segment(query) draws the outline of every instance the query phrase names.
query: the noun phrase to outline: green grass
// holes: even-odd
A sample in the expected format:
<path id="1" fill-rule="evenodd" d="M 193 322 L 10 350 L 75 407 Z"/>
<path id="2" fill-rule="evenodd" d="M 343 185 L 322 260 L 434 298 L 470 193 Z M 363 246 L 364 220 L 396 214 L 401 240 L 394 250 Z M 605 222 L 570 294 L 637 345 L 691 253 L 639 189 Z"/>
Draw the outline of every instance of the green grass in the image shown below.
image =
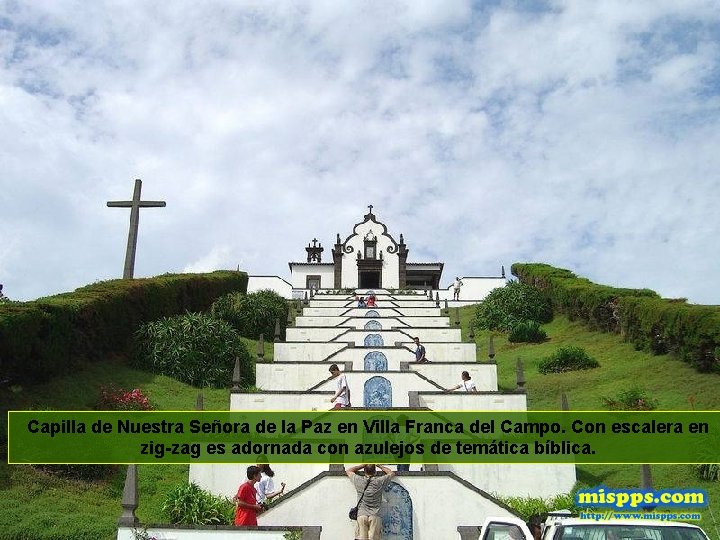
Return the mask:
<path id="1" fill-rule="evenodd" d="M 646 390 L 648 396 L 658 400 L 657 410 L 720 410 L 720 374 L 700 374 L 687 364 L 668 355 L 656 356 L 635 350 L 631 344 L 623 342 L 620 335 L 590 331 L 581 322 L 570 322 L 565 316 L 556 316 L 553 321 L 542 326 L 548 334 L 548 340 L 540 344 L 509 343 L 505 334 L 494 332 L 495 359 L 498 367 L 498 383 L 501 389 L 513 391 L 516 387 L 516 365 L 518 357 L 523 361 L 529 410 L 560 410 L 560 393 L 566 393 L 570 409 L 583 410 L 603 410 L 602 397 L 615 397 L 622 391 L 636 385 Z M 695 475 L 693 465 L 653 465 L 651 469 L 655 489 L 691 487 L 701 488 L 707 491 L 718 529 L 720 528 L 720 482 L 701 481 Z M 588 486 L 602 484 L 612 487 L 636 487 L 640 485 L 640 465 L 582 465 L 577 468 L 578 484 Z M 565 373 L 541 375 L 537 368 L 539 361 L 562 345 L 575 345 L 583 348 L 601 364 L 599 368 Z M 478 331 L 475 336 L 478 361 L 488 360 L 489 331 Z M 461 309 L 460 313 L 463 341 L 467 341 L 470 322 L 474 315 L 474 306 L 469 306 Z M 704 519 L 701 525 L 712 538 L 719 538 L 709 509 L 702 509 Z M 454 323 L 454 315 L 451 310 L 451 323 Z"/>
<path id="2" fill-rule="evenodd" d="M 696 409 L 716 410 L 720 407 L 719 375 L 697 373 L 687 365 L 668 356 L 652 356 L 635 350 L 616 335 L 590 332 L 581 324 L 557 316 L 554 321 L 543 326 L 550 338 L 547 342 L 534 345 L 509 343 L 501 333 L 494 336 L 500 387 L 507 390 L 515 389 L 515 365 L 518 357 L 524 361 L 529 408 L 535 410 L 558 410 L 560 391 L 566 392 L 571 409 L 602 409 L 602 396 L 615 396 L 637 381 L 658 403 L 658 409 L 690 409 L 689 397 L 693 397 Z M 0 495 L 4 508 L 0 514 L 0 540 L 115 539 L 124 479 L 124 467 L 106 481 L 90 483 L 61 479 L 27 466 L 11 466 L 0 462 Z M 103 385 L 115 384 L 124 388 L 141 388 L 159 410 L 194 410 L 198 390 L 164 376 L 153 375 L 127 367 L 123 358 L 118 357 L 85 366 L 72 375 L 24 388 L 0 387 L 0 403 L 10 409 L 50 408 L 55 409 L 87 409 L 93 406 Z M 140 465 L 138 479 L 141 499 L 137 514 L 142 522 L 164 522 L 160 509 L 164 496 L 177 484 L 188 480 L 188 467 L 180 465 Z M 601 368 L 579 372 L 545 375 L 537 373 L 537 362 L 561 344 L 582 346 L 600 362 Z M 578 484 L 591 486 L 603 484 L 613 487 L 639 486 L 640 467 L 636 465 L 588 465 L 578 467 Z M 720 499 L 720 482 L 699 481 L 690 465 L 654 465 L 652 469 L 655 488 L 699 487 L 707 490 L 711 503 Z M 226 410 L 229 402 L 229 389 L 203 389 L 205 410 Z M 476 334 L 478 360 L 487 360 L 488 332 Z M 474 313 L 474 306 L 460 309 L 463 340 L 467 340 L 468 325 Z M 709 510 L 704 510 L 703 527 L 711 537 L 717 538 Z M 244 340 L 252 356 L 256 355 L 256 341 Z M 272 359 L 272 342 L 265 342 L 265 359 Z M 0 429 L 4 430 L 4 418 L 0 418 Z"/>
<path id="3" fill-rule="evenodd" d="M 86 482 L 63 479 L 28 466 L 12 465 L 0 461 L 0 498 L 3 502 L 3 509 L 0 513 L 0 540 L 115 539 L 117 529 L 117 521 L 122 511 L 120 504 L 124 482 L 125 467 L 119 467 L 117 472 L 105 480 L 96 482 Z M 158 410 L 194 410 L 199 390 L 165 376 L 150 374 L 127 367 L 120 356 L 104 361 L 84 366 L 73 374 L 30 387 L 0 387 L 0 402 L 9 409 L 43 409 L 86 410 L 91 408 L 97 400 L 102 386 L 113 384 L 127 389 L 140 388 Z M 188 480 L 188 465 L 139 465 L 138 470 L 138 484 L 141 499 L 137 514 L 142 522 L 164 522 L 161 506 L 165 496 L 176 485 Z M 227 410 L 229 403 L 229 389 L 202 389 L 205 410 Z M 255 350 L 255 341 L 248 340 L 248 346 Z M 3 417 L 0 428 L 5 429 Z"/>

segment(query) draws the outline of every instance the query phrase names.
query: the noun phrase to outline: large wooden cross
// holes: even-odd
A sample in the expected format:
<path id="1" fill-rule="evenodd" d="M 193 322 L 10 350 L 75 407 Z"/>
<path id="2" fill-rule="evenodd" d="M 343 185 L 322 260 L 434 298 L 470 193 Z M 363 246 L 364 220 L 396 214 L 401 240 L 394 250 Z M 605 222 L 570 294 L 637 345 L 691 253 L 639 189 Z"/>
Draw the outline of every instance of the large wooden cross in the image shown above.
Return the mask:
<path id="1" fill-rule="evenodd" d="M 130 219 L 130 224 L 123 275 L 123 279 L 132 279 L 134 274 L 134 267 L 137 242 L 139 219 L 139 209 L 151 207 L 166 207 L 166 201 L 140 201 L 142 181 L 136 178 L 132 201 L 108 201 L 106 206 L 111 207 L 131 208 Z"/>

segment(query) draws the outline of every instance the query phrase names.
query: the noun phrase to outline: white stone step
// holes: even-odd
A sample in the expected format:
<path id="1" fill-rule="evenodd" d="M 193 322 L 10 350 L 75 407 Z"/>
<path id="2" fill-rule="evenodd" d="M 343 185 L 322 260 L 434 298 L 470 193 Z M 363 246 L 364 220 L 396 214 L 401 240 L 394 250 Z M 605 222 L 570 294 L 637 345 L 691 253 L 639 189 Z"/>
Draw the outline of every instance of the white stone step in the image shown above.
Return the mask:
<path id="1" fill-rule="evenodd" d="M 468 372 L 479 391 L 497 391 L 497 366 L 493 364 L 466 364 L 460 363 L 446 364 L 405 364 L 407 370 L 401 370 L 399 365 L 388 364 L 388 369 L 381 371 L 366 371 L 361 360 L 355 365 L 339 363 L 341 370 L 345 372 L 348 378 L 360 378 L 363 382 L 371 377 L 382 376 L 390 372 L 404 373 L 410 380 L 402 386 L 418 390 L 424 389 L 425 385 L 421 380 L 426 379 L 443 388 L 451 387 L 460 383 L 462 370 Z M 328 362 L 273 362 L 256 364 L 256 386 L 265 391 L 301 391 L 313 388 L 326 389 L 326 385 L 317 386 L 329 377 Z"/>
<path id="2" fill-rule="evenodd" d="M 422 343 L 436 343 L 445 342 L 456 343 L 461 341 L 461 332 L 459 328 L 418 328 L 403 330 L 382 330 L 376 331 L 356 330 L 345 328 L 304 327 L 288 328 L 286 332 L 286 341 L 293 341 L 324 342 L 334 341 L 354 343 L 358 346 L 364 346 L 365 340 L 369 334 L 380 335 L 383 344 L 393 344 L 397 342 L 412 342 L 413 337 L 417 336 Z"/>
<path id="3" fill-rule="evenodd" d="M 407 340 L 399 347 L 393 346 L 375 347 L 358 347 L 341 342 L 320 343 L 310 342 L 280 342 L 274 344 L 274 361 L 294 361 L 298 362 L 313 361 L 319 362 L 326 361 L 333 363 L 354 362 L 362 362 L 369 352 L 381 351 L 389 361 L 399 366 L 399 362 L 415 362 L 414 354 L 415 346 L 413 342 Z M 474 363 L 476 359 L 476 347 L 474 343 L 456 343 L 424 343 L 426 350 L 426 356 L 432 363 L 455 362 Z"/>
<path id="4" fill-rule="evenodd" d="M 368 317 L 364 316 L 360 317 L 332 316 L 300 316 L 295 319 L 295 327 L 350 327 L 358 329 L 365 329 L 369 324 L 372 326 L 378 325 L 383 329 L 399 328 L 422 327 L 450 327 L 450 320 L 446 317 Z"/>

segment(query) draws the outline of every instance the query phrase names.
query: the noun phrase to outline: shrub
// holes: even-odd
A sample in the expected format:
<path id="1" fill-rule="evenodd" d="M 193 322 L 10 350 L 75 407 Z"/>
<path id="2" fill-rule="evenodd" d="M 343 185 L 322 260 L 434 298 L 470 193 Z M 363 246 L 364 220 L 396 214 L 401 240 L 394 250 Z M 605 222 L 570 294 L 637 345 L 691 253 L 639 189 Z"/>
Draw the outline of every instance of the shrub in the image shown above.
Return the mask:
<path id="1" fill-rule="evenodd" d="M 551 373 L 559 373 L 569 371 L 588 369 L 599 367 L 599 363 L 595 359 L 591 358 L 583 348 L 572 346 L 561 347 L 551 355 L 541 360 L 538 366 L 539 372 L 544 374 Z"/>
<path id="2" fill-rule="evenodd" d="M 646 391 L 636 386 L 633 386 L 627 390 L 621 391 L 616 398 L 604 397 L 602 399 L 603 405 L 610 410 L 624 410 L 647 411 L 656 409 L 658 404 L 657 400 L 651 398 L 647 395 Z"/>
<path id="3" fill-rule="evenodd" d="M 141 369 L 170 376 L 180 381 L 198 387 L 208 386 L 218 388 L 230 386 L 236 355 L 240 360 L 242 384 L 246 386 L 255 383 L 253 364 L 251 357 L 237 332 L 226 322 L 206 314 L 187 313 L 184 315 L 167 318 L 142 325 L 136 334 L 136 350 L 134 356 L 134 364 Z"/>
<path id="4" fill-rule="evenodd" d="M 140 389 L 126 390 L 113 386 L 101 388 L 101 395 L 95 408 L 99 410 L 128 411 L 143 411 L 154 410 L 148 398 L 144 395 Z"/>
<path id="5" fill-rule="evenodd" d="M 534 287 L 517 282 L 510 282 L 505 287 L 497 288 L 491 291 L 482 303 L 477 306 L 475 316 L 475 326 L 482 329 L 508 331 L 519 322 L 529 320 L 544 323 L 552 321 L 552 309 L 549 299 Z"/>
<path id="6" fill-rule="evenodd" d="M 261 333 L 266 340 L 273 340 L 276 322 L 279 318 L 281 337 L 284 339 L 288 310 L 288 304 L 286 300 L 272 290 L 265 289 L 245 295 L 241 293 L 231 293 L 220 298 L 213 304 L 211 311 L 213 315 L 226 321 L 239 331 L 242 336 L 252 339 L 258 339 Z"/>
<path id="7" fill-rule="evenodd" d="M 496 497 L 503 503 L 511 508 L 525 520 L 529 520 L 534 516 L 543 516 L 554 510 L 567 509 L 573 511 L 577 510 L 575 503 L 575 496 L 570 492 L 569 494 L 559 494 L 553 497 L 546 499 L 538 497 Z"/>
<path id="8" fill-rule="evenodd" d="M 134 332 L 141 323 L 185 312 L 207 310 L 215 299 L 228 292 L 247 289 L 247 274 L 240 272 L 221 271 L 208 274 L 165 275 L 149 279 L 115 280 L 97 283 L 66 293 L 27 302 L 0 303 L 0 380 L 11 379 L 14 383 L 39 382 L 70 371 L 82 358 L 92 361 L 111 353 L 126 353 Z"/>
<path id="9" fill-rule="evenodd" d="M 234 505 L 228 498 L 216 496 L 202 489 L 193 483 L 179 485 L 168 494 L 162 506 L 162 513 L 175 525 L 232 525 L 234 518 Z"/>
<path id="10" fill-rule="evenodd" d="M 670 353 L 695 367 L 699 372 L 720 372 L 720 306 L 708 306 L 688 304 L 682 299 L 663 299 L 653 290 L 616 288 L 593 283 L 566 270 L 543 264 L 515 264 L 511 267 L 513 274 L 519 277 L 521 282 L 533 286 L 546 293 L 550 297 L 554 309 L 566 313 L 570 320 L 580 319 L 593 328 L 620 333 L 626 341 L 632 342 L 638 350 L 643 350 L 658 354 Z"/>
<path id="11" fill-rule="evenodd" d="M 547 340 L 547 333 L 541 328 L 539 323 L 531 320 L 518 322 L 511 329 L 508 339 L 511 342 L 539 343 Z"/>
<path id="12" fill-rule="evenodd" d="M 697 477 L 702 480 L 713 481 L 720 481 L 720 464 L 713 463 L 711 464 L 697 464 L 694 466 Z"/>

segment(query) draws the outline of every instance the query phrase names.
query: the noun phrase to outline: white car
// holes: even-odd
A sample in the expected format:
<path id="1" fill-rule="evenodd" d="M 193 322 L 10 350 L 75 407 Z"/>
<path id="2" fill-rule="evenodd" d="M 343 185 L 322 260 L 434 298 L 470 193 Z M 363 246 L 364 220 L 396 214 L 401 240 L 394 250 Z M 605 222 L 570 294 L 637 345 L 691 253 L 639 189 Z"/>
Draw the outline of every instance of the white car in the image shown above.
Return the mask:
<path id="1" fill-rule="evenodd" d="M 541 540 L 709 540 L 705 532 L 699 526 L 683 522 L 636 519 L 603 519 L 581 519 L 574 517 L 566 517 L 551 514 L 546 521 Z"/>

